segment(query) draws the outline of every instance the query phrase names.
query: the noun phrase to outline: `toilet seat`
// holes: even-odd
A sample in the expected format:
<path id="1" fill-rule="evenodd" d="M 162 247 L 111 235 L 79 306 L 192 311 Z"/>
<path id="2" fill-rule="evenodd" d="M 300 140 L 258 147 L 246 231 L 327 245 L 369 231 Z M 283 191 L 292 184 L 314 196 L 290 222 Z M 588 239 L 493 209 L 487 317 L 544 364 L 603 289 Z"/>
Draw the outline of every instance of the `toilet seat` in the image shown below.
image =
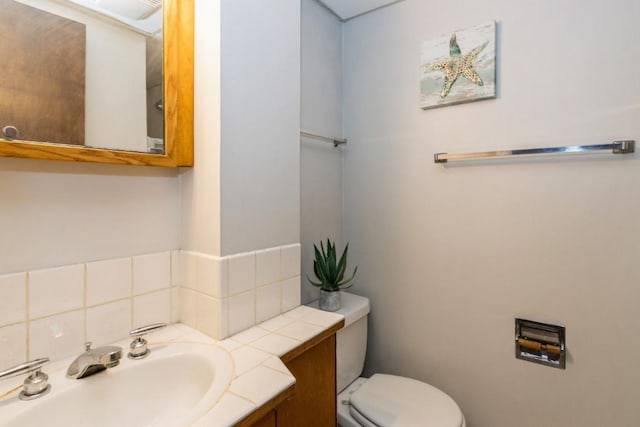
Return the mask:
<path id="1" fill-rule="evenodd" d="M 465 427 L 464 418 L 460 409 L 453 399 L 443 392 L 428 384 L 413 379 L 391 375 L 375 374 L 351 395 L 350 402 L 351 406 L 350 411 L 352 417 L 365 427 L 406 427 L 417 426 L 426 427 Z"/>

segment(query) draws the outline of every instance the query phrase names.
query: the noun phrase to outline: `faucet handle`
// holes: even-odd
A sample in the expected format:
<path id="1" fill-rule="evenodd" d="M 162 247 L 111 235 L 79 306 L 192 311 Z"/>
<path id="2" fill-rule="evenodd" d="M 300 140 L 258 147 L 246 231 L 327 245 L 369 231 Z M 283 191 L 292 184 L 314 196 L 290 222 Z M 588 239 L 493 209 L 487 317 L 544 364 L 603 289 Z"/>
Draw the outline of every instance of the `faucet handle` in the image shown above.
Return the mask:
<path id="1" fill-rule="evenodd" d="M 0 379 L 8 378 L 23 374 L 29 373 L 30 374 L 25 380 L 23 384 L 24 388 L 19 395 L 20 400 L 31 400 L 37 398 L 46 394 L 50 391 L 51 387 L 48 383 L 48 377 L 45 373 L 41 371 L 41 367 L 50 360 L 48 357 L 44 357 L 26 362 L 0 372 Z"/>
<path id="2" fill-rule="evenodd" d="M 135 337 L 143 336 L 144 335 L 155 330 L 163 328 L 167 326 L 167 324 L 165 323 L 155 323 L 148 325 L 144 326 L 134 329 L 129 332 L 130 336 Z"/>
<path id="3" fill-rule="evenodd" d="M 156 323 L 141 327 L 131 330 L 129 334 L 135 338 L 130 345 L 130 351 L 127 356 L 132 359 L 140 359 L 146 357 L 150 351 L 147 347 L 147 341 L 142 337 L 146 334 L 155 330 L 163 328 L 168 325 L 165 323 Z"/>

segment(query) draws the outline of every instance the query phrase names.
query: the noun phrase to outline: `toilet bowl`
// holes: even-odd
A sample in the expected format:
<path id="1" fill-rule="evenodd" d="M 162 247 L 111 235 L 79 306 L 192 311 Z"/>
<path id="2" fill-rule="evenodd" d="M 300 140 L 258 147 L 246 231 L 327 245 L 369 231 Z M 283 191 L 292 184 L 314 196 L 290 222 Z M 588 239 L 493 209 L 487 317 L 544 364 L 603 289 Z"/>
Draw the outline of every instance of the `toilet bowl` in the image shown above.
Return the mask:
<path id="1" fill-rule="evenodd" d="M 460 409 L 453 399 L 443 392 L 428 384 L 413 379 L 391 375 L 375 374 L 369 378 L 359 377 L 338 395 L 337 407 L 338 417 L 338 424 L 343 427 L 389 427 L 393 426 L 402 427 L 465 427 L 465 419 Z"/>
<path id="2" fill-rule="evenodd" d="M 454 400 L 444 392 L 426 383 L 414 379 L 392 375 L 375 374 L 368 378 L 360 377 L 364 364 L 367 339 L 367 319 L 370 307 L 368 298 L 342 292 L 342 308 L 336 312 L 345 316 L 345 325 L 337 334 L 336 348 L 337 398 L 337 420 L 340 427 L 467 427 L 463 414 Z M 317 308 L 318 301 L 308 304 Z"/>

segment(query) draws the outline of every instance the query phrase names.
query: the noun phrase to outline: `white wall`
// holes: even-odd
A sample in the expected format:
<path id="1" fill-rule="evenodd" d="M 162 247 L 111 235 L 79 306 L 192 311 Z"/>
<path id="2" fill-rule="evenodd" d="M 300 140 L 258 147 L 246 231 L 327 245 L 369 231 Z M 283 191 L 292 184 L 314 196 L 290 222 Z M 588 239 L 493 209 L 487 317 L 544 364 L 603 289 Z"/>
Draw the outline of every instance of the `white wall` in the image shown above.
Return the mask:
<path id="1" fill-rule="evenodd" d="M 300 113 L 300 4 L 296 2 L 266 3 L 257 1 L 231 0 L 215 2 L 197 0 L 196 4 L 195 61 L 195 163 L 193 168 L 183 170 L 181 175 L 182 213 L 181 289 L 180 293 L 182 321 L 215 338 L 224 338 L 300 304 L 300 154 L 299 141 Z"/>
<path id="2" fill-rule="evenodd" d="M 234 1 L 216 2 L 196 1 L 195 66 L 195 103 L 194 134 L 195 166 L 184 170 L 181 176 L 182 206 L 182 249 L 217 256 L 251 251 L 300 241 L 300 155 L 298 130 L 300 126 L 299 82 L 300 78 L 300 5 L 294 2 L 283 3 L 276 7 L 256 1 Z"/>
<path id="3" fill-rule="evenodd" d="M 345 154 L 344 236 L 360 269 L 356 292 L 372 297 L 372 311 L 367 370 L 412 376 L 429 382 L 451 394 L 461 405 L 470 427 L 599 426 L 640 426 L 637 402 L 640 371 L 636 367 L 640 344 L 633 338 L 640 329 L 637 306 L 640 296 L 639 231 L 640 197 L 638 155 L 481 162 L 444 166 L 433 164 L 433 153 L 606 142 L 626 138 L 640 140 L 640 86 L 636 82 L 640 67 L 637 57 L 639 3 L 631 0 L 516 3 L 500 0 L 464 4 L 407 0 L 344 24 L 344 121 L 349 150 Z M 498 99 L 424 111 L 418 108 L 421 41 L 493 19 L 499 24 Z M 569 356 L 565 371 L 514 359 L 514 317 L 566 325 Z"/>
<path id="4" fill-rule="evenodd" d="M 301 128 L 329 136 L 342 137 L 342 23 L 316 0 L 302 0 L 301 8 Z M 317 298 L 318 290 L 308 283 L 306 275 L 313 278 L 313 244 L 330 237 L 342 248 L 342 156 L 343 148 L 335 148 L 331 144 L 311 138 L 301 137 L 301 205 L 302 285 L 302 299 L 305 303 Z"/>
<path id="5" fill-rule="evenodd" d="M 179 188 L 175 170 L 147 167 L 104 165 L 22 159 L 1 158 L 0 163 L 0 228 L 2 235 L 0 242 L 0 274 L 170 250 L 179 247 Z"/>
<path id="6" fill-rule="evenodd" d="M 221 2 L 221 133 L 222 144 L 221 149 L 221 250 L 224 255 L 300 242 L 300 151 L 299 138 L 300 116 L 300 2 L 266 2 L 258 0 L 227 0 Z"/>
<path id="7" fill-rule="evenodd" d="M 190 168 L 183 168 L 180 179 L 182 220 L 181 225 L 181 249 L 212 255 L 221 255 L 220 210 L 220 149 L 221 145 L 220 132 L 220 2 L 196 0 L 195 4 L 194 63 L 194 166 Z"/>

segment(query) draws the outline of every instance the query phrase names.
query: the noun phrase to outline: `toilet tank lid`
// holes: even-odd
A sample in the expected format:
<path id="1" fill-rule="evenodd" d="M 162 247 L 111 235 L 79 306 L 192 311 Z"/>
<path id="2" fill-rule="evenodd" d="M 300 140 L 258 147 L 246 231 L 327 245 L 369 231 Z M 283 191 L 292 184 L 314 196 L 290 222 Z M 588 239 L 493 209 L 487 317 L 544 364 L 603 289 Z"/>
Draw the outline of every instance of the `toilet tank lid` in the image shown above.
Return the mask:
<path id="1" fill-rule="evenodd" d="M 367 315 L 370 311 L 370 304 L 368 298 L 346 292 L 342 292 L 342 307 L 336 312 L 345 316 L 345 327 L 359 320 Z"/>

